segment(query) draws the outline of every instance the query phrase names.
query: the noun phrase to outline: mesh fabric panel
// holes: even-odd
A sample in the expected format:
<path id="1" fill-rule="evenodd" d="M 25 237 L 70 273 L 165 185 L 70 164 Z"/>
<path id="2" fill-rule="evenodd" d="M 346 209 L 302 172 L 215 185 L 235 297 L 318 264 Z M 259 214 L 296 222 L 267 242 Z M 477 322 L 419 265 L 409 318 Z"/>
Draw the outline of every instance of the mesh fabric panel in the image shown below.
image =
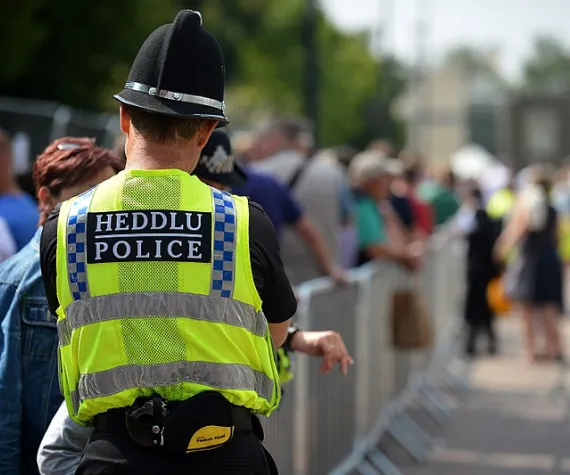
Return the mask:
<path id="1" fill-rule="evenodd" d="M 186 360 L 188 356 L 178 325 L 178 320 L 171 318 L 161 318 L 157 314 L 156 319 L 125 319 L 120 321 L 126 353 L 129 364 L 145 365 L 165 363 Z M 128 177 L 124 184 L 122 195 L 122 206 L 125 211 L 129 210 L 154 209 L 158 210 L 179 209 L 181 197 L 183 175 L 169 175 L 169 176 L 139 177 Z M 128 262 L 119 264 L 119 292 L 175 292 L 179 290 L 179 276 L 177 262 Z M 159 391 L 163 396 L 173 400 L 179 399 L 174 388 L 166 392 Z"/>

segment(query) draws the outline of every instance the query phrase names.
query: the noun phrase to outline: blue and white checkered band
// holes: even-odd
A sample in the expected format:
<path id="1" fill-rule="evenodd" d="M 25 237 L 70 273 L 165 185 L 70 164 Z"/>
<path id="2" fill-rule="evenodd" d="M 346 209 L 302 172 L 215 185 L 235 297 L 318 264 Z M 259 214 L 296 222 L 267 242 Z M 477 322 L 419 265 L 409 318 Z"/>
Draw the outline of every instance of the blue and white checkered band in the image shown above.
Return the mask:
<path id="1" fill-rule="evenodd" d="M 213 242 L 211 295 L 230 299 L 233 295 L 235 279 L 235 269 L 236 237 L 237 228 L 235 204 L 233 197 L 229 194 L 212 188 L 213 203 L 214 209 L 214 235 Z"/>
<path id="2" fill-rule="evenodd" d="M 86 267 L 86 233 L 87 213 L 95 187 L 76 197 L 74 202 L 71 207 L 67 220 L 67 270 L 71 295 L 74 300 L 79 300 L 90 296 L 88 285 Z"/>

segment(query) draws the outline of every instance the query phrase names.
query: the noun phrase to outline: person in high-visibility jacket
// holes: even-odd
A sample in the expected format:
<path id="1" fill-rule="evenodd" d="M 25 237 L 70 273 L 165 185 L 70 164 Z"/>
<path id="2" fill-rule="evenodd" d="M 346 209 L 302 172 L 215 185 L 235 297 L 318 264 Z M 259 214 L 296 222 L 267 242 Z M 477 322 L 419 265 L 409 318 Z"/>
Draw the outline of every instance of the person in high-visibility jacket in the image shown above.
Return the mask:
<path id="1" fill-rule="evenodd" d="M 224 62 L 218 43 L 203 27 L 200 13 L 183 9 L 171 23 L 157 28 L 144 42 L 134 62 L 123 91 L 119 93 L 121 130 L 126 134 L 126 171 L 65 203 L 45 224 L 40 250 L 46 295 L 58 318 L 60 382 L 70 417 L 79 424 L 96 427 L 76 474 L 109 473 L 199 473 L 203 474 L 276 473 L 276 466 L 259 441 L 264 438 L 256 414 L 270 415 L 280 404 L 280 387 L 273 349 L 285 342 L 289 321 L 296 310 L 296 301 L 280 260 L 276 233 L 263 210 L 244 199 L 210 187 L 191 175 L 214 128 L 227 122 L 223 104 Z"/>
<path id="2" fill-rule="evenodd" d="M 322 359 L 320 371 L 324 374 L 329 373 L 338 363 L 342 375 L 346 375 L 353 361 L 340 334 L 334 331 L 303 331 L 292 325 L 288 329 L 287 337 L 282 347 L 278 348 L 276 354 L 276 364 L 281 385 L 286 384 L 294 378 L 294 353 L 299 353 Z M 70 475 L 75 474 L 85 448 L 93 433 L 93 428 L 80 426 L 70 418 L 66 407 L 62 406 L 52 421 L 43 439 L 38 453 L 37 462 L 41 475 Z M 193 173 L 200 179 L 223 191 L 242 184 L 246 177 L 241 168 L 232 158 L 230 142 L 224 132 L 218 129 L 211 136 L 201 155 L 200 160 Z"/>
<path id="3" fill-rule="evenodd" d="M 505 187 L 494 192 L 489 199 L 486 207 L 486 211 L 489 217 L 494 220 L 501 220 L 507 217 L 512 211 L 515 201 L 515 195 L 513 189 L 510 187 Z"/>
<path id="4" fill-rule="evenodd" d="M 40 475 L 74 475 L 80 462 L 85 448 L 93 433 L 93 427 L 82 427 L 70 418 L 64 403 L 51 422 L 38 450 L 37 461 Z M 294 377 L 293 353 L 300 353 L 313 357 L 322 358 L 321 373 L 326 374 L 330 372 L 337 363 L 340 367 L 341 374 L 346 375 L 349 367 L 353 362 L 340 335 L 333 331 L 303 331 L 291 325 L 286 342 L 278 351 L 278 357 L 277 364 L 282 385 L 290 382 Z"/>

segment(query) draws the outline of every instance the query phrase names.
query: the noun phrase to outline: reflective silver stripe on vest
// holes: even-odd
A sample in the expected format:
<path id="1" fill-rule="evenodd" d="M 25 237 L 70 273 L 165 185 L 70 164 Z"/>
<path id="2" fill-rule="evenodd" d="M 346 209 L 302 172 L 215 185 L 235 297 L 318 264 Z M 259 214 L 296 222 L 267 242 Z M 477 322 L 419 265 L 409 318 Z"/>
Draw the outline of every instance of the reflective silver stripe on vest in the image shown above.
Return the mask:
<path id="1" fill-rule="evenodd" d="M 93 193 L 96 188 L 92 188 L 77 197 L 71 206 L 67 219 L 66 236 L 67 271 L 71 295 L 73 300 L 77 301 L 83 298 L 88 298 L 90 294 L 88 284 L 87 273 L 86 250 L 86 232 L 87 214 Z"/>
<path id="2" fill-rule="evenodd" d="M 125 390 L 141 388 L 166 387 L 182 383 L 196 383 L 219 389 L 252 390 L 268 401 L 272 399 L 274 388 L 274 382 L 262 372 L 256 371 L 246 365 L 180 361 L 173 363 L 144 366 L 134 365 L 128 365 L 100 372 L 81 375 L 77 390 L 79 400 L 89 399 L 114 395 Z"/>
<path id="3" fill-rule="evenodd" d="M 69 305 L 66 310 L 66 318 L 58 322 L 58 333 L 61 347 L 67 344 L 71 341 L 71 332 L 76 329 L 88 325 L 113 320 L 118 320 L 128 318 L 151 318 L 155 316 L 161 317 L 186 318 L 217 323 L 223 323 L 240 327 L 257 336 L 265 337 L 267 332 L 267 324 L 263 312 L 256 312 L 253 306 L 236 300 L 210 296 L 184 293 L 157 293 L 127 293 L 115 294 L 93 297 L 87 300 L 78 300 Z"/>
<path id="4" fill-rule="evenodd" d="M 231 299 L 233 295 L 235 282 L 235 271 L 236 237 L 237 227 L 235 205 L 234 198 L 229 194 L 212 188 L 212 192 L 214 213 L 214 235 L 212 265 L 212 278 L 210 295 L 222 297 Z"/>
<path id="5" fill-rule="evenodd" d="M 71 396 L 71 400 L 74 413 L 77 414 L 79 409 L 80 401 L 80 396 L 78 392 L 79 391 L 71 391 L 70 396 Z"/>
<path id="6" fill-rule="evenodd" d="M 71 340 L 71 330 L 68 323 L 67 319 L 57 321 L 57 327 L 59 346 L 65 346 L 69 344 Z"/>

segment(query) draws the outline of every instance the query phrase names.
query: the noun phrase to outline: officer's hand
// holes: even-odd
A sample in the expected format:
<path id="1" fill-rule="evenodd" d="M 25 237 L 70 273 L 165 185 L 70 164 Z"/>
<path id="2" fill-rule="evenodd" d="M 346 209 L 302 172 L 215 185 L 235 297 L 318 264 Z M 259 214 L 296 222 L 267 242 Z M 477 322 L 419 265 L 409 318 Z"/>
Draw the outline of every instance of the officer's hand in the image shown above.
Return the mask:
<path id="1" fill-rule="evenodd" d="M 320 368 L 321 373 L 325 374 L 329 373 L 336 364 L 339 363 L 341 372 L 345 376 L 348 372 L 348 368 L 354 362 L 347 350 L 341 336 L 337 332 L 331 331 L 314 331 L 306 332 L 298 331 L 291 342 L 293 350 L 315 357 L 322 357 L 323 361 Z"/>
<path id="2" fill-rule="evenodd" d="M 344 270 L 340 268 L 335 268 L 330 272 L 329 277 L 333 279 L 336 285 L 343 286 L 347 284 L 347 278 Z"/>

